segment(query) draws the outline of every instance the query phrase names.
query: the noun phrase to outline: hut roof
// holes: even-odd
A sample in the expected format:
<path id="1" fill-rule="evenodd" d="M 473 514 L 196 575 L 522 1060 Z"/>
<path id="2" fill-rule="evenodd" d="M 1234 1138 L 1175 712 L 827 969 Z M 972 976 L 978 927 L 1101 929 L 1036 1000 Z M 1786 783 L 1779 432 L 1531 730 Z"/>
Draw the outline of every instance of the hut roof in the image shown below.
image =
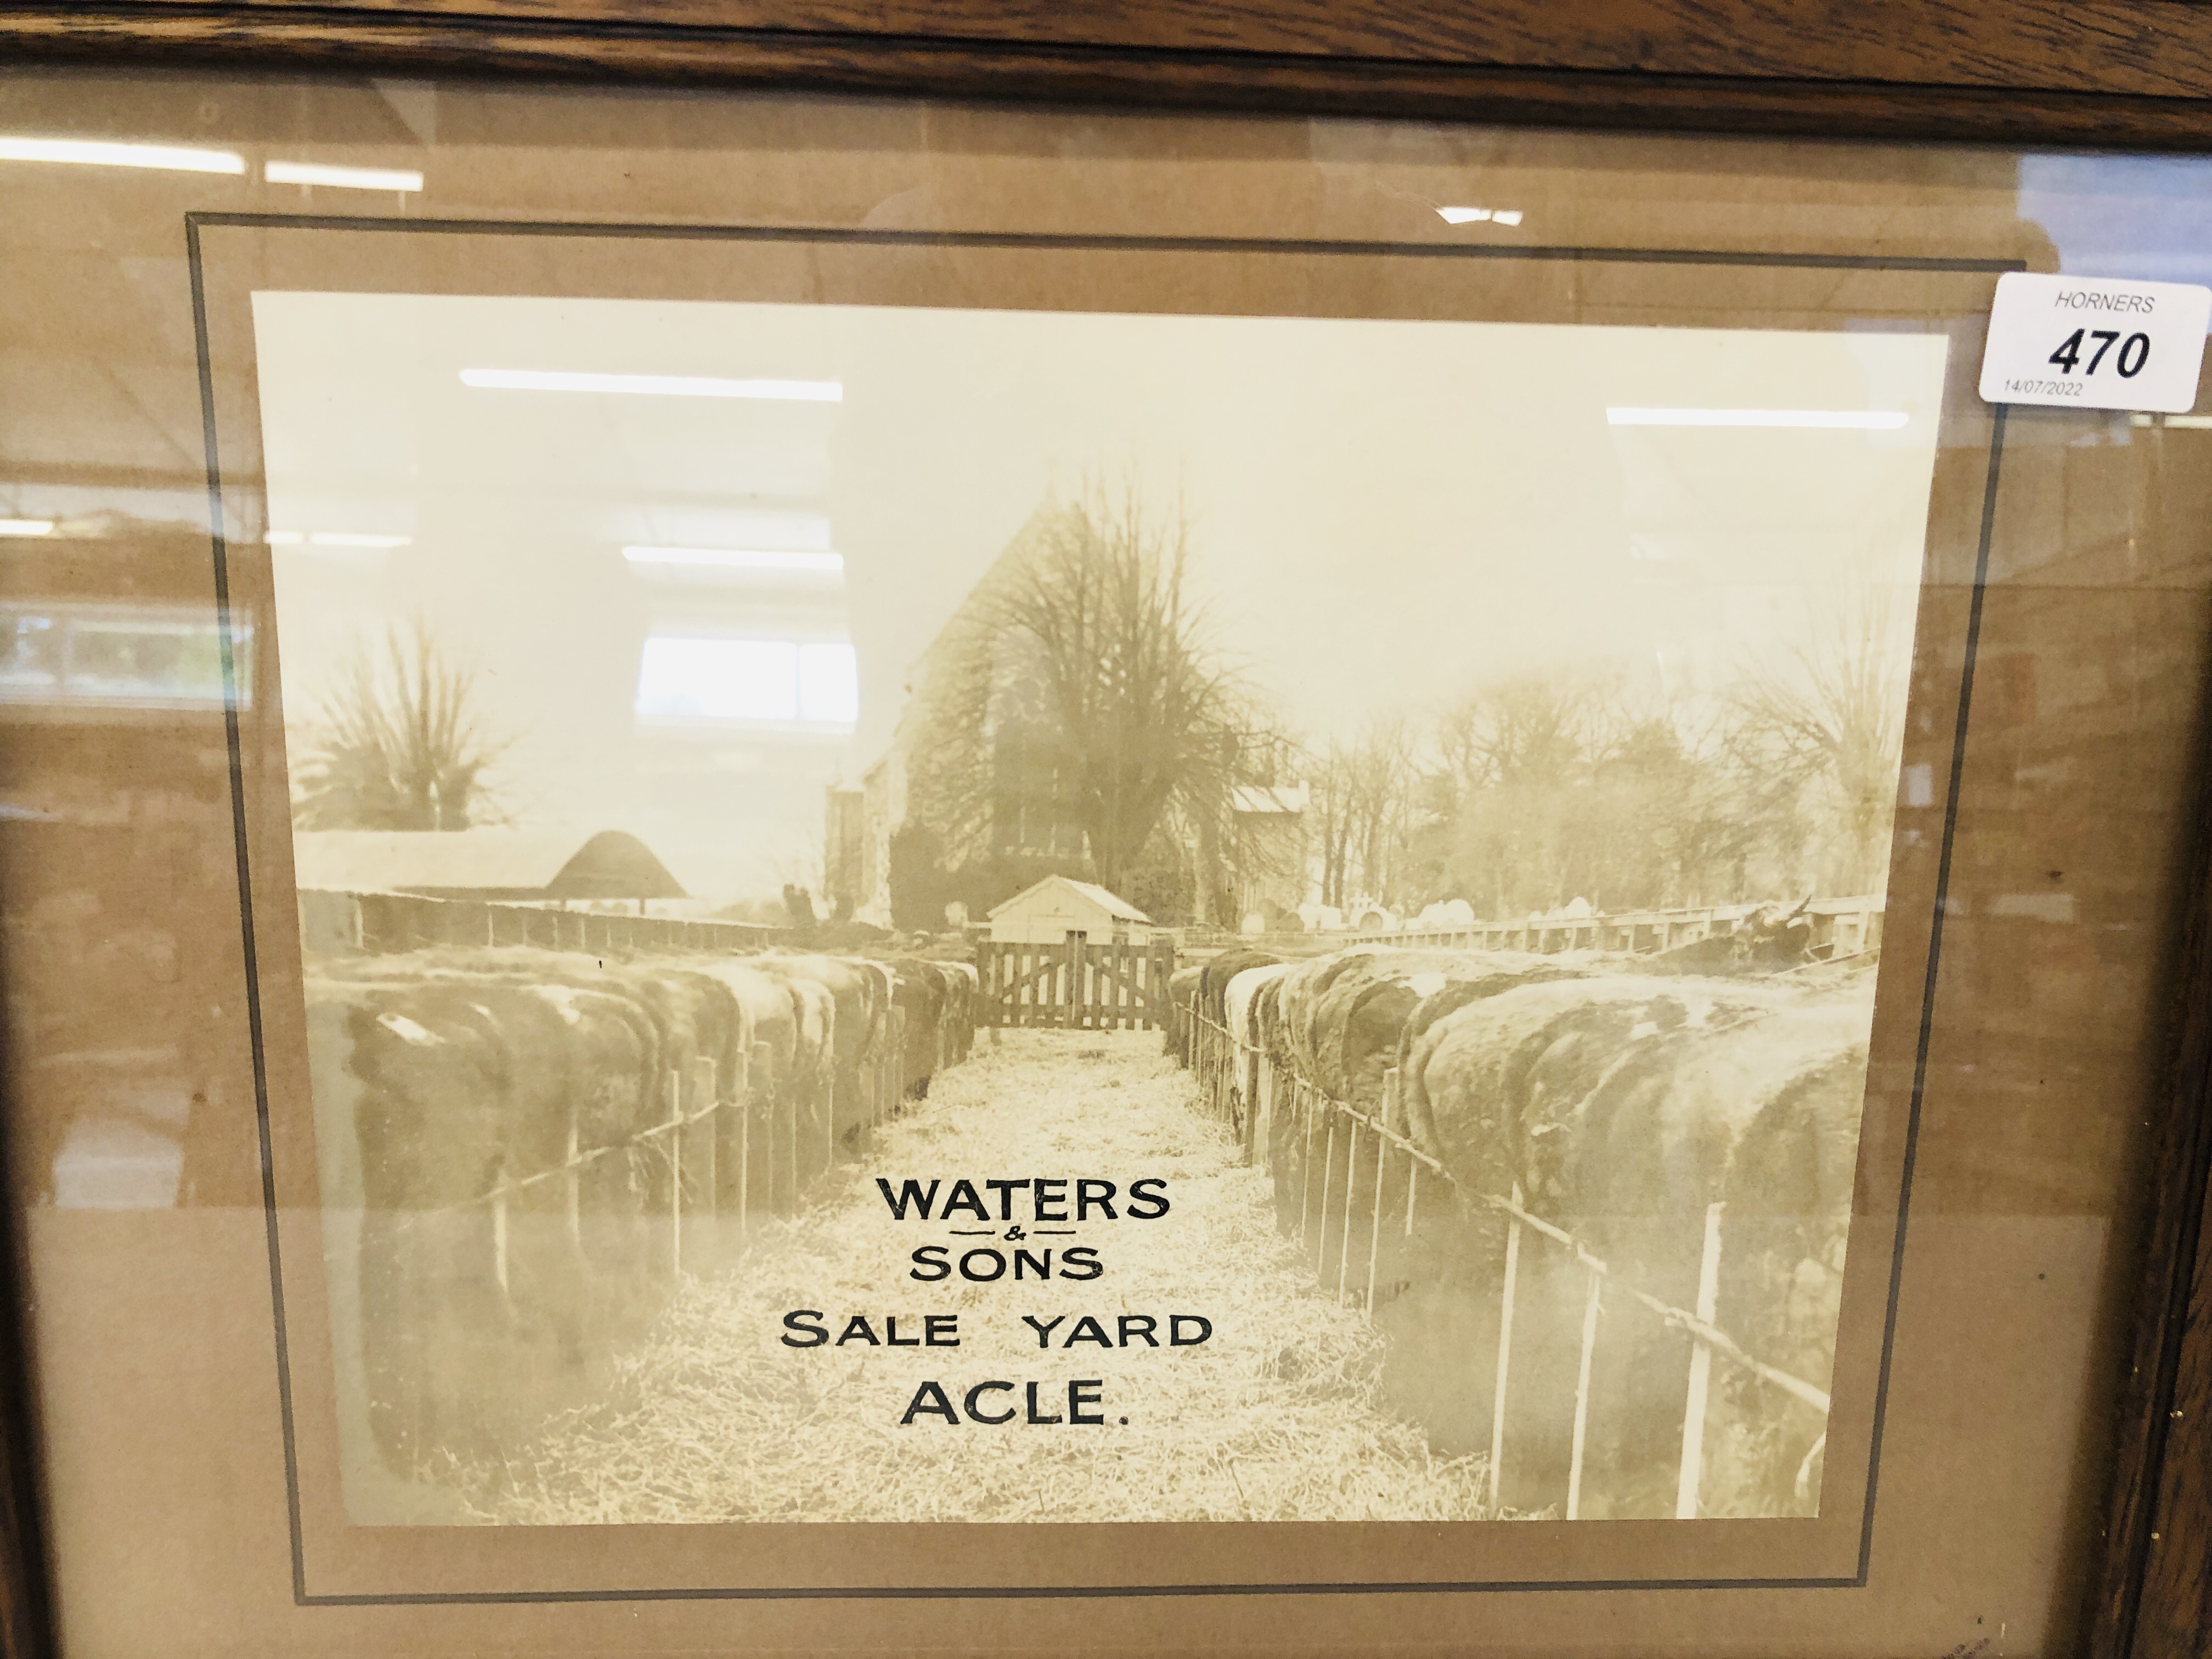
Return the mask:
<path id="1" fill-rule="evenodd" d="M 1285 786 L 1238 785 L 1231 787 L 1231 811 L 1242 815 L 1293 815 L 1304 812 L 1309 805 L 1310 789 L 1304 782 Z"/>
<path id="2" fill-rule="evenodd" d="M 1115 919 L 1152 925 L 1152 919 L 1127 901 L 1098 884 L 1058 875 L 1045 878 L 993 908 L 988 915 L 995 919 L 1043 890 L 1057 885 L 1071 888 Z"/>

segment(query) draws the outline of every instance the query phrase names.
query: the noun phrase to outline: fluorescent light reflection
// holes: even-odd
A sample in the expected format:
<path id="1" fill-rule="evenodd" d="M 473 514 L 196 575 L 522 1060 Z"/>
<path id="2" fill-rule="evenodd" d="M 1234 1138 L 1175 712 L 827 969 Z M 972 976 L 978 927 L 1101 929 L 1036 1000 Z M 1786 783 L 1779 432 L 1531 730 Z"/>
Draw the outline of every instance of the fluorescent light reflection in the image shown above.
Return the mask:
<path id="1" fill-rule="evenodd" d="M 357 532 L 314 532 L 307 538 L 310 545 L 320 547 L 368 549 L 392 549 L 411 545 L 411 538 L 408 536 Z"/>
<path id="2" fill-rule="evenodd" d="M 624 559 L 634 564 L 683 566 L 732 569 L 795 572 L 842 576 L 844 568 L 842 556 L 830 552 L 731 549 L 727 550 L 626 545 L 621 550 Z"/>
<path id="3" fill-rule="evenodd" d="M 37 538 L 50 534 L 56 526 L 53 520 L 20 518 L 0 519 L 0 538 Z"/>
<path id="4" fill-rule="evenodd" d="M 832 381 L 775 380 L 735 380 L 700 377 L 551 372 L 471 368 L 459 372 L 462 382 L 472 388 L 591 392 L 661 396 L 834 403 L 842 402 L 842 383 Z"/>
<path id="5" fill-rule="evenodd" d="M 779 725 L 797 723 L 850 729 L 858 716 L 857 657 L 849 641 L 801 641 L 653 635 L 645 643 L 635 702 L 636 713 L 650 719 Z"/>
<path id="6" fill-rule="evenodd" d="M 1455 225 L 1488 222 L 1511 227 L 1520 225 L 1524 216 L 1522 210 L 1505 210 L 1472 206 L 1443 206 L 1436 210 L 1446 222 Z"/>
<path id="7" fill-rule="evenodd" d="M 52 162 L 222 174 L 242 174 L 247 170 L 244 157 L 234 152 L 161 145 L 84 140 L 0 137 L 0 160 Z"/>
<path id="8" fill-rule="evenodd" d="M 423 186 L 423 174 L 419 171 L 347 167 L 296 161 L 270 161 L 264 165 L 264 176 L 267 182 L 394 191 L 420 191 Z"/>
<path id="9" fill-rule="evenodd" d="M 410 536 L 382 533 L 328 532 L 304 532 L 295 530 L 271 530 L 264 533 L 263 541 L 268 546 L 299 546 L 303 544 L 329 548 L 386 550 L 411 545 Z"/>
<path id="10" fill-rule="evenodd" d="M 1620 427 L 1692 427 L 1896 430 L 1906 425 L 1910 417 L 1907 412 L 1783 410 L 1607 407 L 1607 424 Z"/>

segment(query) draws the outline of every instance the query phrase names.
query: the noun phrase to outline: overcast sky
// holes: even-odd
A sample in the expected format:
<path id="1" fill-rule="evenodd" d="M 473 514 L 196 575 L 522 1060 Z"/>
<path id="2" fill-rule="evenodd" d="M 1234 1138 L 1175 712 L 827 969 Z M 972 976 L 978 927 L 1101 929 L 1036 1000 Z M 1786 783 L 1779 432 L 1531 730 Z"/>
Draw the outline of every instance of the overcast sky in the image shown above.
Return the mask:
<path id="1" fill-rule="evenodd" d="M 277 547 L 278 647 L 289 724 L 297 732 L 349 645 L 392 620 L 418 615 L 485 669 L 485 714 L 514 738 L 507 790 L 527 823 L 639 832 L 697 894 L 732 897 L 814 877 L 825 783 L 857 778 L 890 738 L 913 662 L 1039 501 L 1103 476 L 1188 513 L 1218 635 L 1297 727 L 1322 737 L 1384 711 L 1429 712 L 1482 683 L 1532 669 L 1611 665 L 1689 689 L 1805 631 L 1809 616 L 1863 586 L 1917 581 L 1943 370 L 1943 337 L 265 292 L 254 297 L 271 529 L 302 538 Z M 472 388 L 460 380 L 470 368 L 835 383 L 836 402 Z M 807 643 L 807 723 L 667 718 L 706 665 L 772 681 L 793 659 L 696 641 Z M 1608 406 L 1893 411 L 1909 418 L 1889 431 L 1609 426 Z M 845 578 L 631 562 L 629 545 L 838 552 Z M 836 641 L 855 648 L 857 724 L 837 720 Z M 404 546 L 316 545 L 316 536 L 406 538 Z"/>

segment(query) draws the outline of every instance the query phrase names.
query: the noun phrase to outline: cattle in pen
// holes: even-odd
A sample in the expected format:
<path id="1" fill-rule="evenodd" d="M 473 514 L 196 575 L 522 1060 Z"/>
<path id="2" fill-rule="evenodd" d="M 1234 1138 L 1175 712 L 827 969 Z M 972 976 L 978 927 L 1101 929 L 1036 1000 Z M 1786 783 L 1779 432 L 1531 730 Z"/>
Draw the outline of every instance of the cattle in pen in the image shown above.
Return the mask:
<path id="1" fill-rule="evenodd" d="M 1507 1196 L 1573 1235 L 1619 1278 L 1673 1307 L 1695 1304 L 1709 1206 L 1721 1204 L 1718 1325 L 1747 1349 L 1822 1389 L 1827 1387 L 1868 1052 L 1872 976 L 1824 986 L 1621 976 L 1526 985 L 1466 1006 L 1432 1024 L 1408 1051 L 1401 1100 L 1406 1133 L 1469 1194 Z M 1407 1249 L 1413 1285 L 1383 1316 L 1387 1326 L 1455 1329 L 1449 1376 L 1437 1372 L 1434 1347 L 1396 1352 L 1387 1383 L 1444 1442 L 1485 1443 L 1509 1215 L 1478 1198 L 1459 1213 L 1435 1212 Z M 1592 1370 L 1587 1513 L 1655 1516 L 1672 1513 L 1691 1340 L 1612 1292 Z M 1589 1271 L 1573 1253 L 1530 1240 L 1519 1253 L 1503 1494 L 1509 1505 L 1534 1509 L 1563 1489 Z M 1805 1513 L 1804 1472 L 1826 1425 L 1820 1413 L 1754 1377 L 1729 1371 L 1715 1411 L 1708 1512 Z"/>
<path id="2" fill-rule="evenodd" d="M 651 1318 L 678 1271 L 708 1269 L 768 1216 L 793 1210 L 805 1184 L 851 1150 L 854 1131 L 881 1112 L 880 1066 L 920 1086 L 971 1044 L 975 974 L 963 964 L 779 953 L 735 956 L 703 952 L 621 962 L 521 947 L 436 947 L 388 957 L 311 960 L 306 988 L 311 1072 L 343 1291 L 360 1309 L 362 1382 L 379 1449 L 403 1473 L 431 1455 L 498 1441 L 518 1417 L 556 1407 Z M 891 1011 L 904 1006 L 906 1042 L 891 1049 Z"/>
<path id="3" fill-rule="evenodd" d="M 1408 1031 L 1423 1030 L 1449 1011 L 1520 984 L 1583 976 L 1595 971 L 1595 959 L 1585 957 L 1374 948 L 1298 963 L 1275 982 L 1273 1008 L 1260 1004 L 1254 1020 L 1257 1045 L 1267 1054 L 1270 1073 L 1381 1121 L 1388 1118 L 1384 1078 L 1403 1060 Z M 1273 1176 L 1279 1213 L 1286 1222 L 1310 1211 L 1310 1159 L 1331 1156 L 1328 1139 L 1314 1148 L 1305 1118 L 1270 1109 L 1267 1134 L 1254 1142 Z M 1358 1188 L 1351 1202 L 1359 1214 L 1375 1201 L 1373 1188 Z M 1271 1100 L 1283 1100 L 1287 1091 L 1280 1080 L 1270 1085 Z"/>

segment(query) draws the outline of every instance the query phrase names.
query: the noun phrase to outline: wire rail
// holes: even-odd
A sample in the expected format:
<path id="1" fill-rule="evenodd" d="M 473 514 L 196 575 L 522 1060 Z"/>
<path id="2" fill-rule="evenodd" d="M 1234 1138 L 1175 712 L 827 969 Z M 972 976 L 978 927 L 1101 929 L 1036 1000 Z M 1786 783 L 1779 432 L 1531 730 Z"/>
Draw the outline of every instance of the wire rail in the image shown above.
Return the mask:
<path id="1" fill-rule="evenodd" d="M 1723 1205 L 1713 1203 L 1705 1211 L 1696 1310 L 1672 1304 L 1626 1281 L 1572 1232 L 1528 1209 L 1517 1182 L 1510 1196 L 1475 1189 L 1378 1115 L 1334 1098 L 1297 1072 L 1277 1073 L 1272 1055 L 1194 1007 L 1177 1011 L 1193 1028 L 1185 1052 L 1209 1107 L 1217 1117 L 1231 1118 L 1240 1098 L 1250 1121 L 1252 1100 L 1264 1088 L 1273 1101 L 1287 1087 L 1291 1109 L 1303 1125 L 1299 1200 L 1301 1238 L 1313 1218 L 1314 1140 L 1322 1140 L 1315 1270 L 1325 1285 L 1339 1123 L 1348 1127 L 1335 1278 L 1338 1301 L 1346 1301 L 1360 1135 L 1372 1135 L 1376 1143 L 1364 1306 L 1375 1310 L 1389 1157 L 1394 1150 L 1407 1161 L 1403 1235 L 1413 1236 L 1421 1170 L 1426 1170 L 1465 1200 L 1483 1205 L 1508 1218 L 1487 1482 L 1495 1504 L 1502 1468 L 1521 1240 L 1524 1229 L 1570 1252 L 1587 1275 L 1565 1508 L 1566 1519 L 1578 1518 L 1590 1391 L 1590 1372 L 1602 1302 L 1608 1288 L 1689 1337 L 1692 1349 L 1675 1501 L 1678 1519 L 1697 1516 L 1711 1360 L 1717 1358 L 1826 1418 L 1832 1407 L 1829 1392 L 1755 1357 L 1715 1323 Z M 1814 1464 L 1826 1449 L 1823 1431 L 1797 1471 L 1797 1488 L 1806 1493 Z M 1395 1068 L 1385 1073 L 1386 1111 L 1398 1088 Z"/>
<path id="2" fill-rule="evenodd" d="M 442 1263 L 464 1251 L 468 1278 L 495 1295 L 517 1330 L 536 1317 L 584 1318 L 593 1271 L 623 1274 L 626 1305 L 648 1305 L 691 1274 L 738 1261 L 755 1243 L 764 1215 L 796 1215 L 810 1190 L 839 1163 L 838 1084 L 844 1084 L 848 1133 L 858 1128 L 872 1154 L 877 1131 L 904 1110 L 908 1012 L 887 1007 L 856 1074 L 838 1073 L 829 1054 L 814 1073 L 776 1077 L 765 1046 L 757 1046 L 721 1067 L 704 1055 L 656 1071 L 657 1118 L 600 1146 L 581 1146 L 572 1121 L 560 1160 L 524 1170 L 507 1169 L 470 1197 L 405 1210 L 404 1233 L 432 1222 L 431 1243 Z M 374 1379 L 356 1369 L 354 1386 L 380 1404 L 393 1447 L 426 1447 L 483 1408 L 488 1370 L 422 1364 L 410 1339 L 399 1350 L 411 1358 Z M 325 1241 L 336 1272 L 362 1283 L 373 1273 L 394 1275 L 417 1288 L 400 1297 L 398 1333 L 412 1329 L 438 1298 L 421 1293 L 422 1246 L 386 1232 L 373 1245 L 356 1229 L 338 1228 Z M 631 1176 L 615 1190 L 592 1188 L 592 1224 L 615 1223 L 610 1242 L 586 1250 L 585 1213 L 587 1171 L 626 1158 Z M 557 1257 L 510 1237 L 510 1212 L 521 1205 L 558 1231 Z M 957 1063 L 963 1046 L 949 1048 L 940 1030 L 935 1070 Z M 464 1238 L 437 1231 L 457 1221 L 467 1229 Z"/>
<path id="3" fill-rule="evenodd" d="M 615 1140 L 585 1149 L 574 1145 L 564 1161 L 522 1175 L 507 1176 L 467 1200 L 434 1207 L 429 1213 L 489 1209 L 492 1227 L 493 1276 L 503 1292 L 507 1287 L 507 1217 L 513 1199 L 555 1181 L 565 1184 L 567 1222 L 573 1241 L 580 1245 L 582 1173 L 600 1160 L 650 1152 L 660 1157 L 644 1207 L 667 1224 L 667 1264 L 671 1273 L 683 1271 L 684 1224 L 721 1216 L 726 1195 L 732 1198 L 738 1238 L 749 1244 L 752 1231 L 753 1146 L 757 1126 L 764 1139 L 762 1164 L 770 1211 L 795 1208 L 809 1180 L 828 1174 L 838 1158 L 833 1077 L 786 1080 L 774 1093 L 755 1091 L 751 1083 L 768 1071 L 767 1049 L 759 1044 L 736 1066 L 728 1088 L 720 1087 L 716 1063 L 705 1056 L 664 1073 L 669 1116 Z M 899 1110 L 907 1018 L 904 1009 L 887 1008 L 863 1075 L 867 1107 L 864 1126 L 868 1139 Z M 733 1124 L 731 1147 L 738 1161 L 727 1194 L 719 1172 L 724 1127 Z M 803 1144 L 813 1122 L 820 1124 L 819 1163 Z"/>
<path id="4" fill-rule="evenodd" d="M 1740 924 L 1764 907 L 1759 900 L 1706 906 L 1422 927 L 1416 921 L 1396 928 L 1355 929 L 1340 939 L 1351 945 L 1387 945 L 1468 949 L 1517 949 L 1540 951 L 1583 948 L 1646 953 L 1735 932 Z M 1816 943 L 1830 946 L 1837 956 L 1869 954 L 1878 948 L 1885 899 L 1877 894 L 1808 901 L 1800 909 L 1814 927 Z"/>

